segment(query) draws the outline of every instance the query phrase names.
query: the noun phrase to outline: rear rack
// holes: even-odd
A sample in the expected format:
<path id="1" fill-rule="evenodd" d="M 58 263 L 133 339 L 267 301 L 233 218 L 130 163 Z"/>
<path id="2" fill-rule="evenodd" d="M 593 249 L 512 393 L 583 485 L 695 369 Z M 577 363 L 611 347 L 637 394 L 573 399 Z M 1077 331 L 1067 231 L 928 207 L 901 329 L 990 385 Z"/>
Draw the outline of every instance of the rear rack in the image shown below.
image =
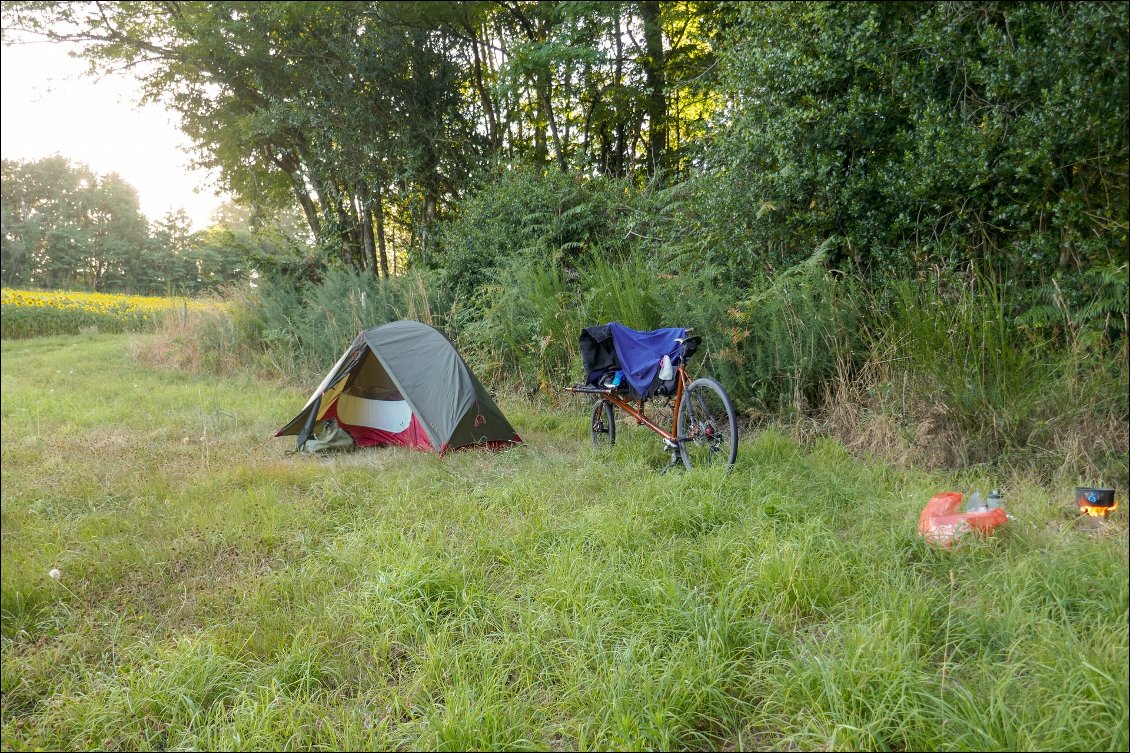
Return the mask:
<path id="1" fill-rule="evenodd" d="M 605 388 L 593 387 L 586 385 L 575 385 L 573 386 L 565 387 L 564 390 L 572 393 L 591 394 L 604 394 L 608 395 L 613 394 L 613 390 Z"/>

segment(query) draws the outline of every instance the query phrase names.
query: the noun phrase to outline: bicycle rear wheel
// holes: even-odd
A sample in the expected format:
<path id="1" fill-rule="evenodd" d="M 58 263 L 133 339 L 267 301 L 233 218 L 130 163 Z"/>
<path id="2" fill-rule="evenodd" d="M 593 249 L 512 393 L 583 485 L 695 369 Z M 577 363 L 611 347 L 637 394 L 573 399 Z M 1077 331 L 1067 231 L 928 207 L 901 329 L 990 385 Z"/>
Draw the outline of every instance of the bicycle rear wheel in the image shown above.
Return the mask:
<path id="1" fill-rule="evenodd" d="M 591 417 L 590 427 L 593 446 L 598 448 L 614 446 L 615 442 L 615 422 L 613 405 L 608 400 L 599 400 L 594 405 Z"/>
<path id="2" fill-rule="evenodd" d="M 724 466 L 727 473 L 734 464 L 737 455 L 738 431 L 735 411 L 730 397 L 718 382 L 710 378 L 700 378 L 693 381 L 684 392 L 679 410 L 679 448 L 682 461 L 687 468 L 709 466 Z"/>

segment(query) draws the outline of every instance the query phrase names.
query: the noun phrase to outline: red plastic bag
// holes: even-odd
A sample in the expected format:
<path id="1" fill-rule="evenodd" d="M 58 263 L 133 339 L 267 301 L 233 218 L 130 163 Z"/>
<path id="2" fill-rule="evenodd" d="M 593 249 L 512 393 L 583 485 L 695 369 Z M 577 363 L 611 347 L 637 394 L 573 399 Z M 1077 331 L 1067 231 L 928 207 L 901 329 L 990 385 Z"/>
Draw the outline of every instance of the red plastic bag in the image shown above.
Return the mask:
<path id="1" fill-rule="evenodd" d="M 944 492 L 934 496 L 923 509 L 919 521 L 919 531 L 928 541 L 948 548 L 962 536 L 970 531 L 983 535 L 990 533 L 993 529 L 1007 521 L 1008 517 L 1003 507 L 980 512 L 956 513 L 962 501 L 962 494 L 955 492 Z"/>

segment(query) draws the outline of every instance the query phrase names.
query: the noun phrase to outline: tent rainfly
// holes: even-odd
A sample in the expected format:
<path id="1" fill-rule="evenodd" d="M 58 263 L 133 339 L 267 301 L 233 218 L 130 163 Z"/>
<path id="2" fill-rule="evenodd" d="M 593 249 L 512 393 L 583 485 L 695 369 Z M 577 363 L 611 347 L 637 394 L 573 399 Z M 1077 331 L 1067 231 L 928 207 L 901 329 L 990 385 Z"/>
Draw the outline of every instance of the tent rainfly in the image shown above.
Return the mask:
<path id="1" fill-rule="evenodd" d="M 362 331 L 323 380 L 299 414 L 273 436 L 297 436 L 297 448 L 301 450 L 318 428 L 332 420 L 359 446 L 400 445 L 443 454 L 450 449 L 476 445 L 498 448 L 522 441 L 449 340 L 438 330 L 416 321 L 401 320 Z"/>

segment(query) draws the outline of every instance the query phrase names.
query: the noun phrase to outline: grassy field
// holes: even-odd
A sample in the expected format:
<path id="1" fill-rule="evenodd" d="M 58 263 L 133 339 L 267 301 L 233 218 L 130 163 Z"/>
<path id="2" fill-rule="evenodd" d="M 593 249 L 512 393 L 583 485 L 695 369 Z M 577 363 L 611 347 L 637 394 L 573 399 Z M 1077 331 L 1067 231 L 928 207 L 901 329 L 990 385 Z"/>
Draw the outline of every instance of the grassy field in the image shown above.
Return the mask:
<path id="1" fill-rule="evenodd" d="M 142 336 L 104 335 L 5 341 L 2 345 L 2 731 L 4 748 L 220 749 L 260 748 L 587 749 L 1128 749 L 1128 574 L 1125 512 L 1097 530 L 1082 525 L 1070 506 L 1071 482 L 1050 490 L 1019 480 L 931 475 L 860 462 L 830 440 L 806 448 L 775 432 L 749 439 L 730 477 L 699 471 L 657 475 L 665 459 L 644 431 L 621 431 L 616 449 L 600 456 L 587 445 L 585 410 L 557 414 L 506 401 L 502 406 L 528 444 L 506 453 L 457 452 L 444 459 L 400 449 L 367 450 L 327 460 L 291 456 L 289 440 L 263 440 L 298 409 L 307 395 L 260 382 L 162 370 L 140 364 L 129 355 Z M 1015 519 L 994 538 L 949 552 L 930 549 L 914 533 L 918 512 L 932 493 L 993 487 L 1001 483 Z"/>

